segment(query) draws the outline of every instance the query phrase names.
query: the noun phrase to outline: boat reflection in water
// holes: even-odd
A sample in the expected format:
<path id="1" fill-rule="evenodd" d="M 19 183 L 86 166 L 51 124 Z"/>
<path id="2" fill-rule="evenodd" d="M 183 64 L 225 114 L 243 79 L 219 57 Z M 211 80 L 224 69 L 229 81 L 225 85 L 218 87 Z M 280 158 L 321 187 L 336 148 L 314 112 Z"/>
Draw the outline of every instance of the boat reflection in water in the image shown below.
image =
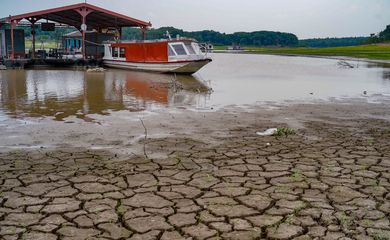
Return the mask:
<path id="1" fill-rule="evenodd" d="M 106 72 L 99 73 L 79 71 L 59 70 L 11 70 L 0 73 L 0 100 L 0 111 L 15 118 L 32 117 L 52 117 L 56 120 L 62 120 L 67 117 L 72 116 L 88 120 L 87 114 L 97 114 L 104 115 L 112 111 L 126 110 L 131 111 L 141 111 L 151 109 L 188 106 L 195 107 L 203 107 L 206 103 L 209 96 L 209 89 L 204 82 L 192 76 L 178 76 L 117 70 L 110 70 Z"/>

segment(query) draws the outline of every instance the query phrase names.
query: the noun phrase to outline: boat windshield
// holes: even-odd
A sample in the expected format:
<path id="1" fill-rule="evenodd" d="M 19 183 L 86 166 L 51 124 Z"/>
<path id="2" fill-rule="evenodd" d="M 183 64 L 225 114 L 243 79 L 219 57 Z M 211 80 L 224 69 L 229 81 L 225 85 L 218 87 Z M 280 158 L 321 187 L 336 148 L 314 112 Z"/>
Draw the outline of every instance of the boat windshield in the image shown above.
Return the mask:
<path id="1" fill-rule="evenodd" d="M 185 41 L 187 42 L 177 42 L 169 43 L 168 46 L 168 55 L 171 56 L 177 56 L 194 55 L 198 55 L 200 50 L 199 49 L 199 45 L 195 42 L 191 42 Z"/>
<path id="2" fill-rule="evenodd" d="M 172 50 L 172 46 L 168 44 L 168 55 L 171 56 L 176 56 L 176 55 L 173 49 Z"/>
<path id="3" fill-rule="evenodd" d="M 174 49 L 177 55 L 187 55 L 187 53 L 185 49 L 183 44 L 181 43 L 174 43 L 176 44 L 172 44 L 172 46 Z"/>
<path id="4" fill-rule="evenodd" d="M 196 53 L 191 43 L 192 42 L 185 42 L 185 45 L 190 55 L 196 54 Z"/>

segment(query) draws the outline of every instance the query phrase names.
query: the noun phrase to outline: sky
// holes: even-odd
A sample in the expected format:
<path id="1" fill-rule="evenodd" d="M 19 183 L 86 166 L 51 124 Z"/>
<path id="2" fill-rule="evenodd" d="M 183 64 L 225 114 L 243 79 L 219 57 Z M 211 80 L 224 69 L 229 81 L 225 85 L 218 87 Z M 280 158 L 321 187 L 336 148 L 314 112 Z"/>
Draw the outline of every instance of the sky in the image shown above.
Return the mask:
<path id="1" fill-rule="evenodd" d="M 390 22 L 390 0 L 243 0 L 239 1 L 227 0 L 87 0 L 88 3 L 109 9 L 145 21 L 151 21 L 154 27 L 171 26 L 188 31 L 209 30 L 214 30 L 227 33 L 231 33 L 239 31 L 257 31 L 264 30 L 295 33 L 300 39 L 312 38 L 335 37 L 365 36 L 382 31 Z M 2 17 L 55 7 L 82 2 L 74 0 L 0 0 L 0 16 Z"/>

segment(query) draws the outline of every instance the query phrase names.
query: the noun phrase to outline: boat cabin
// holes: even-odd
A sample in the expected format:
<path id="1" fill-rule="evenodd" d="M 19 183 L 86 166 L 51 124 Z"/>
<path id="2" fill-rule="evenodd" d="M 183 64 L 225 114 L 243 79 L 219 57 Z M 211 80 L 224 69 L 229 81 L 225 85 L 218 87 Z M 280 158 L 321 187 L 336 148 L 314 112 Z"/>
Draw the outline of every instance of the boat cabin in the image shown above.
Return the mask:
<path id="1" fill-rule="evenodd" d="M 152 41 L 132 42 L 110 43 L 105 45 L 105 54 L 104 59 L 109 60 L 114 60 L 130 62 L 168 62 L 187 61 L 200 60 L 205 58 L 201 51 L 198 43 L 189 39 L 183 40 L 168 40 Z"/>
<path id="2" fill-rule="evenodd" d="M 212 61 L 207 55 L 202 53 L 197 42 L 193 40 L 179 38 L 175 40 L 140 41 L 113 43 L 109 43 L 105 44 L 105 55 L 103 59 L 103 65 L 110 67 L 134 70 L 147 71 L 151 71 L 163 73 L 169 73 L 192 74 L 196 72 L 203 67 Z"/>

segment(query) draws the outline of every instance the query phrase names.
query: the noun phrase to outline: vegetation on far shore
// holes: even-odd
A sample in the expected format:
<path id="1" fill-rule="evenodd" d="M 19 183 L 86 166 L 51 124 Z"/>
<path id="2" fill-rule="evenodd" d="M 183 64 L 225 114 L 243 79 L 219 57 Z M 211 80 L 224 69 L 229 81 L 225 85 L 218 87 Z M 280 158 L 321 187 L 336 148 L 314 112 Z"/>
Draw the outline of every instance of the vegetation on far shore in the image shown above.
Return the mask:
<path id="1" fill-rule="evenodd" d="M 255 53 L 289 55 L 335 56 L 340 56 L 381 60 L 390 60 L 390 24 L 383 31 L 377 34 L 373 34 L 369 37 L 331 38 L 298 40 L 295 34 L 269 31 L 243 32 L 239 32 L 228 34 L 210 30 L 198 31 L 191 32 L 171 27 L 165 27 L 154 29 L 150 29 L 147 34 L 148 39 L 157 39 L 166 38 L 167 30 L 173 38 L 177 35 L 184 37 L 196 38 L 199 42 L 206 42 L 214 44 L 216 50 L 226 50 L 226 46 L 237 45 L 243 46 L 247 52 Z M 36 45 L 37 49 L 44 47 L 45 49 L 57 47 L 61 41 L 63 34 L 77 30 L 71 27 L 65 28 L 57 28 L 55 32 L 45 32 L 40 29 L 36 29 L 37 33 L 37 40 Z M 134 28 L 123 28 L 123 34 L 122 38 L 126 40 L 141 39 L 141 30 Z M 30 27 L 21 26 L 25 31 L 27 49 L 31 48 Z M 43 46 L 41 42 L 44 42 Z"/>
<path id="2" fill-rule="evenodd" d="M 351 46 L 355 46 L 365 44 L 369 41 L 369 37 L 343 37 L 341 38 L 320 38 L 304 39 L 300 39 L 299 42 L 299 47 L 324 48 L 327 47 L 334 47 Z"/>
<path id="3" fill-rule="evenodd" d="M 60 45 L 60 41 L 48 40 L 44 40 L 42 44 L 42 41 L 36 41 L 36 45 L 35 43 L 36 49 L 45 49 L 56 48 Z M 32 40 L 30 39 L 26 39 L 25 42 L 25 48 L 28 49 L 32 49 Z"/>
<path id="4" fill-rule="evenodd" d="M 390 44 L 377 44 L 373 45 L 368 45 L 354 46 L 344 47 L 322 48 L 267 48 L 251 47 L 245 48 L 245 50 L 252 53 L 267 54 L 290 55 L 298 55 L 321 56 L 340 56 L 349 57 L 370 59 L 377 60 L 390 60 Z M 227 48 L 219 45 L 214 48 L 217 50 L 224 50 Z"/>
<path id="5" fill-rule="evenodd" d="M 147 39 L 157 39 L 166 38 L 166 33 L 169 32 L 174 39 L 177 35 L 184 37 L 193 38 L 201 42 L 206 42 L 219 45 L 232 45 L 234 44 L 260 46 L 296 46 L 299 42 L 297 36 L 291 33 L 287 33 L 274 31 L 265 31 L 243 32 L 237 32 L 229 34 L 211 30 L 195 31 L 186 31 L 172 27 L 160 27 L 162 28 L 151 29 L 147 31 Z M 122 32 L 124 39 L 141 39 L 141 33 L 139 29 L 131 28 L 124 28 Z"/>
<path id="6" fill-rule="evenodd" d="M 378 60 L 390 60 L 390 24 L 383 31 L 376 35 L 374 34 L 364 42 L 366 45 L 360 44 L 362 45 L 352 46 L 326 47 L 327 48 L 301 47 L 245 47 L 245 50 L 252 53 L 272 54 L 287 55 L 303 55 L 314 56 L 337 57 L 337 56 L 369 59 Z M 351 43 L 356 42 L 363 41 L 365 38 L 341 38 L 337 39 L 329 38 L 327 39 L 311 39 L 306 41 L 311 44 L 329 44 L 342 43 L 346 41 Z M 215 50 L 225 50 L 227 46 L 215 46 Z"/>

